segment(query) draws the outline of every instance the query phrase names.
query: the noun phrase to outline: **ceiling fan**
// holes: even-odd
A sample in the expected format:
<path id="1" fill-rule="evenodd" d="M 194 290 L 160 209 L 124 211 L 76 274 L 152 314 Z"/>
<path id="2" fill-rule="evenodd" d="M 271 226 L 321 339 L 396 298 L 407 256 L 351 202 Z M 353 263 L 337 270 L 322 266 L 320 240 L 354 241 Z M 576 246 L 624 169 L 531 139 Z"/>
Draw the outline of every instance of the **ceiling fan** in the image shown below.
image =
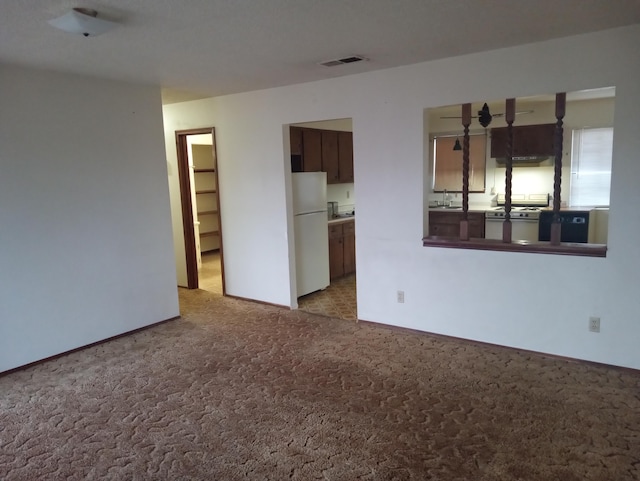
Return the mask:
<path id="1" fill-rule="evenodd" d="M 487 103 L 484 103 L 482 109 L 478 111 L 478 116 L 472 116 L 472 118 L 478 118 L 481 125 L 486 128 L 491 122 L 493 118 L 502 117 L 506 114 L 502 113 L 491 114 Z M 461 116 L 441 116 L 440 119 L 457 119 L 462 118 Z M 519 111 L 515 112 L 516 115 L 533 113 L 533 110 L 527 110 L 523 111 Z"/>

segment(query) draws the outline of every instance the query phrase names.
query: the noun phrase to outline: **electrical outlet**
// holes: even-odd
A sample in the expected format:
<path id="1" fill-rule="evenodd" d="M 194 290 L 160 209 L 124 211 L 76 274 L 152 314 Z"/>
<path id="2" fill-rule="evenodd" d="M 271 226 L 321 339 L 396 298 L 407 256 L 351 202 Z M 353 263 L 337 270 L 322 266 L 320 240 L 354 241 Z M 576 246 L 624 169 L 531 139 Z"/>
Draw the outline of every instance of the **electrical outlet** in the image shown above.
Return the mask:
<path id="1" fill-rule="evenodd" d="M 589 320 L 589 331 L 599 333 L 600 331 L 600 318 L 598 317 L 590 317 Z"/>
<path id="2" fill-rule="evenodd" d="M 397 290 L 397 302 L 400 303 L 404 303 L 404 291 L 399 290 L 398 292 Z"/>

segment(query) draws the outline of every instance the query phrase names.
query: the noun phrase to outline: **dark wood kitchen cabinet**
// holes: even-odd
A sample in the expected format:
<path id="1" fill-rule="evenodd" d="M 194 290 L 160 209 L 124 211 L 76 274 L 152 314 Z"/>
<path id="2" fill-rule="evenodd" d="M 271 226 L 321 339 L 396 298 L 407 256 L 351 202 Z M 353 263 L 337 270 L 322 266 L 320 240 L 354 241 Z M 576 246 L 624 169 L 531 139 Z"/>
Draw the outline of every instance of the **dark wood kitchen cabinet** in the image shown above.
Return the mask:
<path id="1" fill-rule="evenodd" d="M 339 154 L 338 143 L 338 131 L 321 130 L 322 144 L 322 170 L 327 173 L 327 183 L 330 184 L 339 182 L 340 176 Z"/>
<path id="2" fill-rule="evenodd" d="M 354 183 L 353 148 L 353 133 L 341 131 L 342 132 L 338 132 L 338 148 L 339 170 L 339 183 Z"/>
<path id="3" fill-rule="evenodd" d="M 439 211 L 429 211 L 429 236 L 460 237 L 460 223 L 464 214 L 460 211 L 437 210 Z M 485 238 L 485 219 L 484 212 L 468 212 L 469 230 L 469 238 Z"/>
<path id="4" fill-rule="evenodd" d="M 304 172 L 318 172 L 322 171 L 322 131 L 314 129 L 302 129 L 302 135 L 303 149 L 302 164 Z"/>
<path id="5" fill-rule="evenodd" d="M 302 128 L 298 127 L 290 126 L 290 151 L 291 155 L 297 155 L 301 156 L 303 154 L 302 145 Z"/>
<path id="6" fill-rule="evenodd" d="M 352 132 L 314 129 L 290 126 L 290 135 L 291 165 L 292 172 L 317 172 L 322 171 L 327 173 L 327 184 L 350 183 L 354 182 L 353 153 L 353 139 Z"/>
<path id="7" fill-rule="evenodd" d="M 353 273 L 356 271 L 355 246 L 355 221 L 350 221 L 343 224 L 343 245 L 344 249 L 343 253 L 344 269 L 344 273 L 345 275 Z"/>
<path id="8" fill-rule="evenodd" d="M 355 272 L 356 268 L 355 261 L 355 222 L 352 220 L 346 222 L 329 225 L 329 256 L 330 280 L 336 279 Z"/>
<path id="9" fill-rule="evenodd" d="M 554 156 L 554 142 L 555 124 L 542 124 L 538 125 L 513 126 L 513 157 L 537 157 Z M 505 158 L 507 146 L 507 127 L 491 128 L 491 158 Z"/>
<path id="10" fill-rule="evenodd" d="M 322 130 L 322 161 L 323 171 L 327 172 L 327 184 L 348 183 L 354 182 L 353 167 L 353 141 L 352 132 Z"/>

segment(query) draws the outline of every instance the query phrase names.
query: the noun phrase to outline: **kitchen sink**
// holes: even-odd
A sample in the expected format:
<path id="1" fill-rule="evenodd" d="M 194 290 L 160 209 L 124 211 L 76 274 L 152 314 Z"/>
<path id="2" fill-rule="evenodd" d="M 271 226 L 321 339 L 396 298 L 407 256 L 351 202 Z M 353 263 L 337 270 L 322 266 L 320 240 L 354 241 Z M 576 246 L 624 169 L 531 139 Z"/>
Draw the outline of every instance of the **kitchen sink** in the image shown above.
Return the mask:
<path id="1" fill-rule="evenodd" d="M 462 207 L 460 206 L 448 206 L 441 205 L 437 206 L 430 206 L 429 209 L 444 209 L 451 210 L 460 209 L 461 211 Z"/>

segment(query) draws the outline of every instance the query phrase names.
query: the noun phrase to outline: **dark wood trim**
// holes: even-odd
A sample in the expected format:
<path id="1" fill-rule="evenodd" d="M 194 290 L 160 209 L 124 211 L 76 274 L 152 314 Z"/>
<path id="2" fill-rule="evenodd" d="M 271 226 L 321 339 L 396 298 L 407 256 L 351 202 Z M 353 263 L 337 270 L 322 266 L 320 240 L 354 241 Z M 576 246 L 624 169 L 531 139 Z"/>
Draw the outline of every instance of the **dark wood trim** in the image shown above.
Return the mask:
<path id="1" fill-rule="evenodd" d="M 170 318 L 129 331 L 98 341 L 50 356 L 9 370 L 0 372 L 0 377 L 19 371 L 60 358 L 67 355 L 86 349 L 108 342 L 143 331 L 147 329 L 155 327 L 164 323 L 177 320 L 181 318 L 181 316 L 177 316 Z"/>
<path id="2" fill-rule="evenodd" d="M 221 233 L 222 228 L 220 200 L 220 190 L 215 131 L 215 127 L 207 127 L 175 131 L 178 157 L 178 168 L 180 183 L 184 239 L 185 239 L 185 256 L 187 272 L 187 288 L 192 289 L 198 288 L 197 253 L 196 255 L 195 233 L 193 225 L 193 208 L 191 200 L 191 188 L 189 180 L 189 173 L 187 143 L 187 137 L 191 135 L 212 134 L 213 168 L 193 170 L 197 172 L 210 172 L 214 174 L 216 189 L 196 191 L 196 195 L 201 194 L 215 194 L 218 208 L 216 212 L 218 223 L 218 231 L 211 233 L 204 233 L 203 237 L 215 235 L 220 236 L 219 245 L 223 295 L 226 295 L 226 288 L 223 251 L 223 237 Z M 214 214 L 212 210 L 206 213 Z"/>
<path id="3" fill-rule="evenodd" d="M 511 243 L 512 239 L 511 211 L 512 205 L 511 201 L 512 193 L 513 159 L 513 124 L 515 117 L 515 99 L 506 99 L 505 106 L 505 118 L 507 125 L 506 158 L 505 173 L 505 218 L 502 226 L 503 228 L 502 237 L 503 243 Z"/>
<path id="4" fill-rule="evenodd" d="M 439 247 L 461 249 L 484 250 L 528 253 L 545 254 L 555 254 L 575 256 L 598 257 L 606 257 L 607 246 L 603 244 L 561 243 L 558 245 L 553 245 L 549 242 L 536 241 L 536 242 L 519 240 L 509 243 L 505 243 L 501 240 L 493 239 L 471 239 L 467 241 L 452 237 L 431 236 L 423 238 L 423 246 L 428 247 Z"/>
<path id="5" fill-rule="evenodd" d="M 191 189 L 189 173 L 187 137 L 197 133 L 190 131 L 175 131 L 176 140 L 178 171 L 179 177 L 184 238 L 186 267 L 187 273 L 187 288 L 192 289 L 198 288 L 198 279 L 197 262 L 193 212 L 193 207 L 191 199 Z M 208 132 L 196 132 L 200 135 Z"/>
<path id="6" fill-rule="evenodd" d="M 561 219 L 560 215 L 561 201 L 562 158 L 563 150 L 563 120 L 566 108 L 566 93 L 556 93 L 555 108 L 556 123 L 554 139 L 554 151 L 555 161 L 554 170 L 553 217 L 550 234 L 550 242 L 554 245 L 559 245 L 561 242 Z"/>
<path id="7" fill-rule="evenodd" d="M 462 218 L 460 222 L 460 227 L 459 231 L 461 239 L 468 240 L 469 236 L 468 208 L 469 192 L 470 161 L 469 156 L 470 147 L 469 128 L 471 121 L 471 103 L 462 104 L 461 112 L 462 124 L 464 128 L 463 145 L 463 163 L 462 167 L 463 173 L 462 204 Z"/>

